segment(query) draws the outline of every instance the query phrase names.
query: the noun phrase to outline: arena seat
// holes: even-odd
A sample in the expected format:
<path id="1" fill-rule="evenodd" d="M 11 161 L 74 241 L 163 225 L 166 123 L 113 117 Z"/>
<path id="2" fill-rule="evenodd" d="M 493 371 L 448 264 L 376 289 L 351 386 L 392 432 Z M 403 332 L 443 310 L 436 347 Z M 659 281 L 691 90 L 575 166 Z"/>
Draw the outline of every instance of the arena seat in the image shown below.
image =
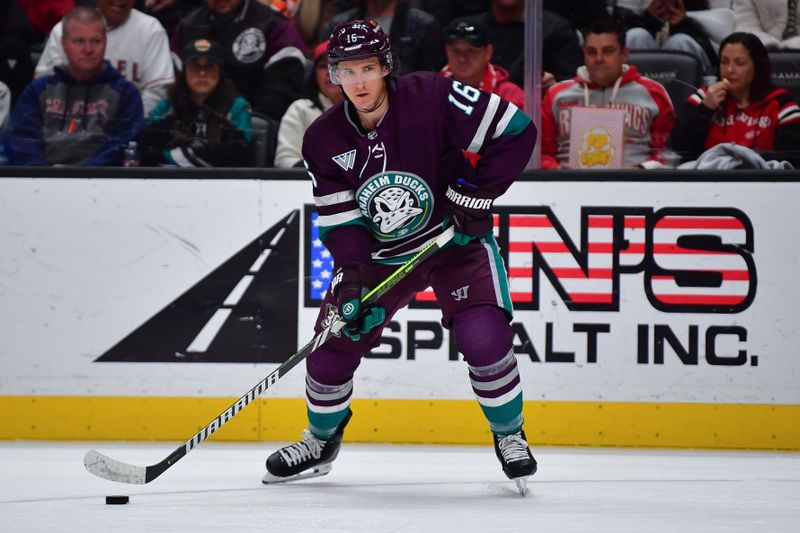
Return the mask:
<path id="1" fill-rule="evenodd" d="M 630 50 L 628 63 L 636 66 L 641 74 L 662 84 L 669 95 L 674 107 L 678 108 L 702 83 L 702 68 L 700 62 L 692 55 L 685 52 L 665 50 Z"/>

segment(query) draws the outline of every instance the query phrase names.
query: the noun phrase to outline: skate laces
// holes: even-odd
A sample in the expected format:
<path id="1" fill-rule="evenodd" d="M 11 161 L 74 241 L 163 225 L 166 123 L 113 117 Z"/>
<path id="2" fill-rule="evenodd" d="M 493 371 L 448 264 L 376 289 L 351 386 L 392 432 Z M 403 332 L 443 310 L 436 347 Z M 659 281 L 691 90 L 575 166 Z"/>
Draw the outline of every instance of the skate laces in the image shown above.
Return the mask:
<path id="1" fill-rule="evenodd" d="M 289 466 L 306 461 L 312 458 L 316 459 L 320 458 L 322 449 L 326 441 L 323 441 L 314 436 L 309 430 L 305 429 L 303 432 L 303 440 L 283 448 L 279 450 L 280 455 L 286 462 Z"/>
<path id="2" fill-rule="evenodd" d="M 517 433 L 501 437 L 498 442 L 498 446 L 502 456 L 506 463 L 509 463 L 517 461 L 526 460 L 529 458 L 528 449 L 528 444 L 525 439 L 523 439 L 520 432 Z"/>

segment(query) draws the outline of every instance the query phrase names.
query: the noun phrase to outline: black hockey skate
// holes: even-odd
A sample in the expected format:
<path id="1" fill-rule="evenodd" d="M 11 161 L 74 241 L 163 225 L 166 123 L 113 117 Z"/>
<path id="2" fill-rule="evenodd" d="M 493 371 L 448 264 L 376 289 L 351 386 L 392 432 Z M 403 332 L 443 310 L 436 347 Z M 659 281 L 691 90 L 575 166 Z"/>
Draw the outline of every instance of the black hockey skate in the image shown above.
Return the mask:
<path id="1" fill-rule="evenodd" d="M 537 464 L 530 451 L 524 431 L 520 430 L 519 432 L 506 436 L 502 436 L 494 435 L 494 445 L 496 454 L 501 463 L 503 471 L 509 479 L 513 480 L 523 497 L 527 491 L 527 477 L 531 476 L 537 471 Z"/>
<path id="2" fill-rule="evenodd" d="M 332 437 L 326 440 L 317 439 L 308 429 L 303 431 L 303 440 L 282 448 L 270 455 L 266 462 L 267 473 L 261 481 L 265 484 L 283 482 L 322 476 L 328 474 L 332 468 L 332 463 L 336 458 L 340 449 L 344 430 L 352 415 L 352 411 L 348 410 L 347 414 Z"/>

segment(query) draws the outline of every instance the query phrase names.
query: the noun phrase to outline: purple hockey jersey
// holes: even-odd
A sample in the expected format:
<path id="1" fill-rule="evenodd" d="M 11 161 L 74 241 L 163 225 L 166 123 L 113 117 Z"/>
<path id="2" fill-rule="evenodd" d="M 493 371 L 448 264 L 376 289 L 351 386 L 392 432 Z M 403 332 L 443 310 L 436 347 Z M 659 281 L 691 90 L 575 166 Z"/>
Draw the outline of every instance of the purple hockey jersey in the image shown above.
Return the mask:
<path id="1" fill-rule="evenodd" d="M 463 177 L 494 198 L 503 194 L 527 164 L 536 141 L 536 131 L 529 117 L 515 106 L 497 96 L 428 72 L 420 72 L 389 80 L 389 109 L 375 130 L 365 132 L 359 127 L 351 104 L 346 100 L 323 113 L 305 132 L 302 153 L 312 182 L 321 238 L 339 264 L 350 261 L 400 264 L 442 231 L 447 205 L 445 195 L 448 185 Z M 475 169 L 467 163 L 462 149 L 481 155 Z"/>

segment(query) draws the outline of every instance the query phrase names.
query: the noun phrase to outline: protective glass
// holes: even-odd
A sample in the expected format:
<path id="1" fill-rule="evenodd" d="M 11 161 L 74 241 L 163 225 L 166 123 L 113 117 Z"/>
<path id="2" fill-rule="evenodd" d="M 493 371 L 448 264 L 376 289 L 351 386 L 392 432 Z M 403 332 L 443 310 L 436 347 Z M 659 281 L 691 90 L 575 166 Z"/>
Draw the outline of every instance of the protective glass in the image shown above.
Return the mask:
<path id="1" fill-rule="evenodd" d="M 366 82 L 381 78 L 389 74 L 390 68 L 381 64 L 377 61 L 372 62 L 350 61 L 340 62 L 342 63 L 330 64 L 328 67 L 332 83 L 339 85 L 352 85 Z"/>

